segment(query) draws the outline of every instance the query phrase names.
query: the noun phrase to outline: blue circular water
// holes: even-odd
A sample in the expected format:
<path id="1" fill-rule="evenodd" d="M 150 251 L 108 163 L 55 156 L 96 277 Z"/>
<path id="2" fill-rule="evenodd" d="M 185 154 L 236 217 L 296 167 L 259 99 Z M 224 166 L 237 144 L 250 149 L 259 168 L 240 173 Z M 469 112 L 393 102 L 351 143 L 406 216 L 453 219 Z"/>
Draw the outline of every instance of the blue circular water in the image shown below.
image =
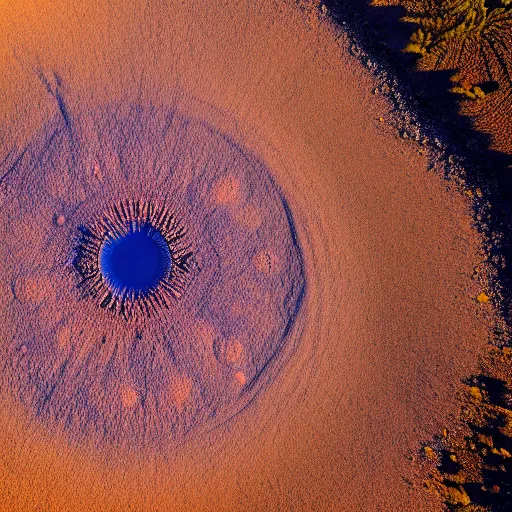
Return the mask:
<path id="1" fill-rule="evenodd" d="M 135 231 L 131 231 L 123 235 L 108 239 L 104 242 L 100 255 L 100 268 L 103 276 L 107 281 L 112 289 L 118 294 L 131 294 L 140 295 L 156 287 L 163 276 L 171 270 L 171 254 L 168 246 L 163 236 L 156 230 L 147 225 Z"/>

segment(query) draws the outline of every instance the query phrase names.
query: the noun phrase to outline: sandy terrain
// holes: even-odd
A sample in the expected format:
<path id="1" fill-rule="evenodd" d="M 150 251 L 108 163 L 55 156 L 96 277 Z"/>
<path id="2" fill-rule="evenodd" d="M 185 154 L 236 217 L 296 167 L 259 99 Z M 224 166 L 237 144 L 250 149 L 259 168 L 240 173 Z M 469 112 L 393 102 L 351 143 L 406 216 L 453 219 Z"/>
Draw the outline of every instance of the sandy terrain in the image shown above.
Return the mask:
<path id="1" fill-rule="evenodd" d="M 191 438 L 178 451 L 167 450 L 155 457 L 106 455 L 90 446 L 71 446 L 47 424 L 35 422 L 24 407 L 2 390 L 3 412 L 0 416 L 0 510 L 63 510 L 170 511 L 174 510 L 419 511 L 441 510 L 441 506 L 414 481 L 413 466 L 408 458 L 449 421 L 460 379 L 470 373 L 489 336 L 490 306 L 474 299 L 483 289 L 471 276 L 483 259 L 480 237 L 473 226 L 468 199 L 439 177 L 415 142 L 403 140 L 385 123 L 391 106 L 373 93 L 374 81 L 350 53 L 345 35 L 334 32 L 325 20 L 306 16 L 288 3 L 230 1 L 208 4 L 193 2 L 87 2 L 87 6 L 61 0 L 53 2 L 21 1 L 0 7 L 1 61 L 0 160 L 15 146 L 20 147 L 58 108 L 55 91 L 61 87 L 71 112 L 115 101 L 171 106 L 192 117 L 203 119 L 259 156 L 267 164 L 289 201 L 304 251 L 308 292 L 300 320 L 304 331 L 281 371 L 236 419 L 204 436 Z M 1 315 L 8 317 L 10 285 L 5 278 L 0 284 Z M 50 95 L 36 73 L 39 68 L 50 81 Z M 58 73 L 63 85 L 54 84 L 53 73 Z"/>

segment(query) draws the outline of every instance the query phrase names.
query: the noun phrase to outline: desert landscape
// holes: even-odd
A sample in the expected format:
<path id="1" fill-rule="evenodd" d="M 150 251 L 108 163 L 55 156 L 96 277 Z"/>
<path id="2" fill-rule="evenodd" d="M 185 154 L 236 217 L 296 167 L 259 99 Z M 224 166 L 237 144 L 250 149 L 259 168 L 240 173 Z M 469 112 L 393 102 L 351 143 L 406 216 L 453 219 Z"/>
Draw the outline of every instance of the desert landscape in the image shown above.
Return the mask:
<path id="1" fill-rule="evenodd" d="M 365 5 L 343 19 L 338 6 L 317 2 L 229 0 L 225 2 L 171 1 L 124 2 L 97 0 L 81 5 L 64 0 L 21 0 L 0 5 L 0 95 L 0 252 L 3 262 L 0 280 L 0 402 L 0 511 L 383 511 L 500 510 L 510 492 L 510 360 L 504 236 L 496 227 L 501 198 L 478 174 L 446 124 L 427 114 L 404 92 L 403 77 L 383 63 L 394 54 L 375 51 L 364 32 L 373 29 L 365 15 L 394 7 Z M 474 127 L 490 141 L 483 151 L 510 153 L 509 54 L 489 53 L 489 39 L 507 47 L 509 7 L 484 10 L 475 3 L 454 6 L 454 20 L 415 1 L 404 6 L 411 38 L 390 48 L 419 55 L 417 65 L 426 72 L 450 70 L 454 106 L 459 96 L 463 116 L 477 116 Z M 157 270 L 143 273 L 137 262 L 151 255 Z M 445 23 L 430 34 L 435 15 Z M 128 246 L 122 269 L 115 258 Z M 458 41 L 461 23 L 471 35 Z"/>

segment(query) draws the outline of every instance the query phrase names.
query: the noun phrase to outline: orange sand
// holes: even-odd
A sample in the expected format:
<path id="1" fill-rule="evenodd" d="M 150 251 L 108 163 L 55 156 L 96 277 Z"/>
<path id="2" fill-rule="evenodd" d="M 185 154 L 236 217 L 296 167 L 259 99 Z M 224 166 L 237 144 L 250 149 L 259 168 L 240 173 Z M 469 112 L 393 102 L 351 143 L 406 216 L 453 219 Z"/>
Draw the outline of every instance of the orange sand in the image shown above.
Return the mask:
<path id="1" fill-rule="evenodd" d="M 187 443 L 181 450 L 146 460 L 99 453 L 91 446 L 69 447 L 66 440 L 33 423 L 21 407 L 0 393 L 0 510 L 104 511 L 273 511 L 418 511 L 441 510 L 441 505 L 418 486 L 408 486 L 413 467 L 407 457 L 447 423 L 460 379 L 470 373 L 479 351 L 487 344 L 489 307 L 474 300 L 482 288 L 472 279 L 473 268 L 482 262 L 481 241 L 472 225 L 467 199 L 428 169 L 429 163 L 412 141 L 404 141 L 378 119 L 387 115 L 391 106 L 371 93 L 376 83 L 348 52 L 345 35 L 335 33 L 323 17 L 304 16 L 292 3 L 256 0 L 143 2 L 43 0 L 20 1 L 0 5 L 0 127 L 0 159 L 14 143 L 21 145 L 57 107 L 32 70 L 39 65 L 49 77 L 57 70 L 72 108 L 116 100 L 168 105 L 209 122 L 264 158 L 289 200 L 304 248 L 309 286 L 302 339 L 280 376 L 229 426 Z M 8 283 L 0 282 L 0 312 L 8 319 Z M 225 202 L 236 198 L 228 186 L 216 199 Z M 182 386 L 177 400 L 193 399 Z M 246 376 L 240 371 L 233 376 L 242 385 Z M 57 192 L 65 192 L 65 175 Z"/>

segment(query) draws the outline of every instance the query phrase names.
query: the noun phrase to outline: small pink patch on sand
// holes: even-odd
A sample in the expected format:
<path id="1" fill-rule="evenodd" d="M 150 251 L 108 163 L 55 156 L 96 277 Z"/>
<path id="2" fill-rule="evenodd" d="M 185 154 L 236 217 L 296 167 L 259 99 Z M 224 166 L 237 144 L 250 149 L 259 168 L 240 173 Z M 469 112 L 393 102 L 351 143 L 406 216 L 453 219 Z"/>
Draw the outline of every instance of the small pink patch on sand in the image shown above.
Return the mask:
<path id="1" fill-rule="evenodd" d="M 227 205 L 238 204 L 240 200 L 241 196 L 240 186 L 240 182 L 238 178 L 232 176 L 228 176 L 228 177 L 221 179 L 217 184 L 215 188 L 214 195 L 216 202 L 220 204 Z"/>
<path id="2" fill-rule="evenodd" d="M 273 274 L 279 271 L 278 264 L 278 259 L 276 255 L 268 249 L 265 249 L 260 251 L 254 256 L 253 260 L 253 264 L 258 271 L 268 275 Z"/>
<path id="3" fill-rule="evenodd" d="M 231 338 L 226 340 L 227 339 L 218 340 L 214 352 L 216 357 L 219 363 L 223 364 L 232 365 L 239 363 L 242 359 L 244 354 L 244 350 L 243 346 L 241 342 L 235 338 Z"/>
<path id="4" fill-rule="evenodd" d="M 242 386 L 245 385 L 246 381 L 247 380 L 244 372 L 240 371 L 238 372 L 236 372 L 234 376 L 235 378 Z"/>
<path id="5" fill-rule="evenodd" d="M 98 162 L 95 162 L 93 168 L 93 176 L 96 178 L 101 181 L 102 179 L 102 173 L 101 168 Z"/>
<path id="6" fill-rule="evenodd" d="M 18 279 L 15 284 L 15 293 L 17 298 L 23 302 L 35 304 L 33 305 L 40 304 L 45 299 L 52 300 L 54 295 L 54 291 L 47 278 L 36 276 L 29 277 L 22 277 Z"/>
<path id="7" fill-rule="evenodd" d="M 136 404 L 138 400 L 138 396 L 137 392 L 133 388 L 129 386 L 126 386 L 122 389 L 121 394 L 121 398 L 123 406 L 127 408 L 133 408 Z"/>
<path id="8" fill-rule="evenodd" d="M 225 352 L 225 358 L 227 362 L 232 364 L 238 362 L 241 358 L 243 354 L 244 350 L 242 344 L 237 339 L 233 339 L 228 341 L 226 345 Z"/>
<path id="9" fill-rule="evenodd" d="M 58 331 L 56 337 L 56 339 L 58 347 L 62 350 L 68 347 L 71 341 L 71 329 L 67 326 L 62 326 Z"/>
<path id="10" fill-rule="evenodd" d="M 187 377 L 183 376 L 179 376 L 174 378 L 171 383 L 171 390 L 170 388 L 171 397 L 180 412 L 181 412 L 186 401 L 189 399 L 192 387 L 192 381 Z"/>
<path id="11" fill-rule="evenodd" d="M 58 226 L 62 226 L 64 225 L 66 220 L 64 216 L 63 215 L 59 215 L 56 220 Z"/>

